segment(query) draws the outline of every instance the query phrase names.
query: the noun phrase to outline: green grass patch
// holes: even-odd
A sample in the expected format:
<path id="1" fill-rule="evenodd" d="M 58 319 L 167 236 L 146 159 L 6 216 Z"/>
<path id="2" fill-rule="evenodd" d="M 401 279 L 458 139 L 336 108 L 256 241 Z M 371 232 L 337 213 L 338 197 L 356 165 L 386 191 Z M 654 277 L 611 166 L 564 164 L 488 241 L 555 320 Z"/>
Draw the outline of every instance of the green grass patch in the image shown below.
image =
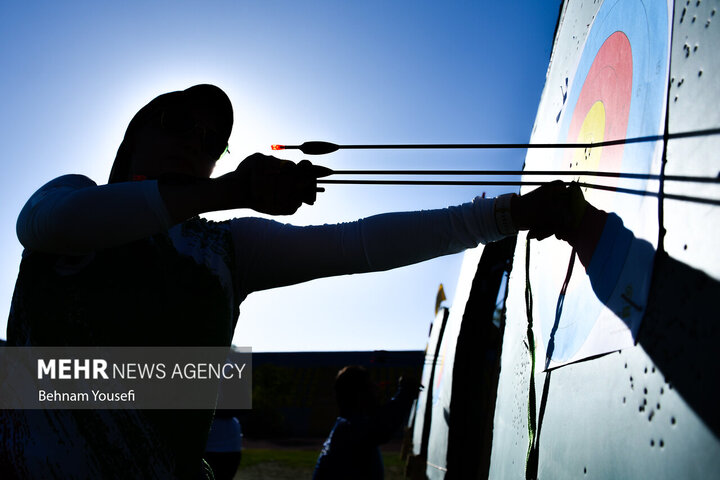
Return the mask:
<path id="1" fill-rule="evenodd" d="M 399 467 L 404 468 L 404 463 L 401 459 L 399 452 L 382 452 L 382 455 L 385 467 L 388 468 Z"/>
<path id="2" fill-rule="evenodd" d="M 239 472 L 247 471 L 247 473 L 262 471 L 272 468 L 272 474 L 279 478 L 297 478 L 297 475 L 312 475 L 319 453 L 318 451 L 309 450 L 273 449 L 243 449 L 242 458 Z M 400 458 L 399 452 L 382 452 L 385 469 L 386 480 L 403 479 L 404 465 Z M 266 478 L 262 476 L 257 478 Z"/>
<path id="3" fill-rule="evenodd" d="M 319 454 L 319 452 L 310 450 L 262 449 L 244 449 L 242 453 L 242 459 L 240 469 L 241 470 L 245 467 L 249 467 L 260 464 L 273 462 L 278 463 L 291 468 L 314 468 Z"/>

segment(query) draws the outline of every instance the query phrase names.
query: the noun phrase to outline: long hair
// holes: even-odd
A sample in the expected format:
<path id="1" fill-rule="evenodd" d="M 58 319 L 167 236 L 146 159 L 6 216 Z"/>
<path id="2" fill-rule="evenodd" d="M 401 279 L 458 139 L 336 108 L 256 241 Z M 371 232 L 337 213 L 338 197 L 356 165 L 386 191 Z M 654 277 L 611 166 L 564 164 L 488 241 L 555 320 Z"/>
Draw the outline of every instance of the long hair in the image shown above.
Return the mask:
<path id="1" fill-rule="evenodd" d="M 221 129 L 220 133 L 229 138 L 233 123 L 233 110 L 230 100 L 223 90 L 216 86 L 207 84 L 199 84 L 182 91 L 178 91 L 162 94 L 152 100 L 138 111 L 131 120 L 127 128 L 123 139 L 118 149 L 109 178 L 108 183 L 130 181 L 131 161 L 137 131 L 142 127 L 161 110 L 170 104 L 188 99 L 193 99 L 208 103 L 213 106 Z"/>

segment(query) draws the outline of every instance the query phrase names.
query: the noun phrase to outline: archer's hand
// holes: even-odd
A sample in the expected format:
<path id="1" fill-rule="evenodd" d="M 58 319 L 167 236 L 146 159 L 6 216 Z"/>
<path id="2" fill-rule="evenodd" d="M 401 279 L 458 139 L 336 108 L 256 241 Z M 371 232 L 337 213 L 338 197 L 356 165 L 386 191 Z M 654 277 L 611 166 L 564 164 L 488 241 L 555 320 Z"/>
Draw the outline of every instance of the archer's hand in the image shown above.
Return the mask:
<path id="1" fill-rule="evenodd" d="M 542 240 L 553 234 L 559 239 L 566 240 L 579 226 L 587 206 L 580 187 L 574 182 L 568 184 L 558 180 L 544 185 L 525 195 L 514 197 L 511 204 L 511 213 L 514 225 L 520 230 L 529 230 L 527 238 L 536 238 Z"/>
<path id="2" fill-rule="evenodd" d="M 329 175 L 332 171 L 324 167 L 314 165 L 306 160 L 296 163 L 271 156 L 255 153 L 242 161 L 236 170 L 228 175 L 233 179 L 236 188 L 240 188 L 243 192 L 235 192 L 236 198 L 241 199 L 242 207 L 251 208 L 259 212 L 274 215 L 289 215 L 295 213 L 303 202 L 310 205 L 315 203 L 317 193 L 325 190 L 317 187 L 317 178 Z"/>

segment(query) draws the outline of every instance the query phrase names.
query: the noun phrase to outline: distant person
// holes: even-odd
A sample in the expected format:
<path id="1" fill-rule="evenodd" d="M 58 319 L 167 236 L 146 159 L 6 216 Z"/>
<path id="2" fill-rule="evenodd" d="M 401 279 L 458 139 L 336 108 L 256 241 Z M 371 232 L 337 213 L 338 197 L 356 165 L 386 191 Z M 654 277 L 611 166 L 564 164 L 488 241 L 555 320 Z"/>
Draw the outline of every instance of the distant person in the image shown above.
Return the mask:
<path id="1" fill-rule="evenodd" d="M 229 410 L 217 410 L 211 426 L 206 446 L 204 457 L 212 469 L 215 480 L 232 480 L 237 472 L 241 461 L 242 439 L 242 431 L 240 422 Z"/>
<path id="2" fill-rule="evenodd" d="M 229 346 L 238 320 L 240 303 L 252 292 L 338 275 L 386 270 L 461 251 L 528 229 L 538 238 L 564 231 L 576 222 L 574 207 L 579 190 L 559 182 L 546 185 L 525 196 L 478 197 L 469 203 L 444 209 L 380 215 L 345 224 L 298 227 L 252 216 L 213 223 L 197 216 L 205 212 L 245 208 L 272 215 L 291 215 L 304 203 L 315 203 L 318 177 L 329 172 L 306 161 L 295 163 L 255 153 L 242 161 L 234 172 L 210 179 L 216 160 L 226 151 L 233 123 L 233 106 L 224 91 L 212 85 L 200 85 L 154 98 L 133 117 L 120 144 L 107 185 L 99 185 L 84 175 L 65 175 L 48 182 L 32 195 L 20 213 L 17 224 L 18 238 L 25 248 L 12 301 L 7 333 L 10 346 Z M 213 416 L 212 410 L 77 410 L 17 411 L 0 411 L 0 478 L 201 478 L 205 467 L 202 458 Z"/>
<path id="3" fill-rule="evenodd" d="M 380 480 L 384 478 L 384 467 L 379 445 L 388 442 L 406 420 L 414 401 L 418 396 L 420 386 L 417 381 L 401 378 L 397 393 L 388 403 L 378 406 L 377 385 L 371 380 L 368 370 L 359 366 L 347 366 L 338 373 L 335 384 L 335 393 L 339 415 L 318 459 L 313 476 L 313 480 L 334 480 L 338 479 L 351 480 Z"/>

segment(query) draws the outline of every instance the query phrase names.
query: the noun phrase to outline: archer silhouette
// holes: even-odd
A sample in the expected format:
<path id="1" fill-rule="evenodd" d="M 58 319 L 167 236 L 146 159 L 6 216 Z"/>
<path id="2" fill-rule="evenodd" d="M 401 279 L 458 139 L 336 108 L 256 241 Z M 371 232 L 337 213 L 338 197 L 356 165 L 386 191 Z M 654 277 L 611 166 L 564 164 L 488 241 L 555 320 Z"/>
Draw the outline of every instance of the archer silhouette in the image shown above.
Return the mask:
<path id="1" fill-rule="evenodd" d="M 288 215 L 317 199 L 317 178 L 330 172 L 307 161 L 297 163 L 259 154 L 250 155 L 231 173 L 211 179 L 214 164 L 227 148 L 233 122 L 232 102 L 220 88 L 210 85 L 200 85 L 158 96 L 141 109 L 130 122 L 114 162 L 108 184 L 99 185 L 83 175 L 65 175 L 46 183 L 30 198 L 20 213 L 16 230 L 24 251 L 9 317 L 8 338 L 9 345 L 182 346 L 230 346 L 239 313 L 239 305 L 250 293 L 329 276 L 386 270 L 465 250 L 528 229 L 538 239 L 565 231 L 577 223 L 580 189 L 557 181 L 523 196 L 507 195 L 493 199 L 476 197 L 472 202 L 444 209 L 379 215 L 344 224 L 300 227 L 251 216 L 214 223 L 197 216 L 205 212 L 244 208 L 273 215 Z M 198 478 L 209 474 L 203 454 L 214 412 L 206 410 L 77 410 L 15 411 L 1 413 L 3 479 L 26 475 L 35 478 Z"/>

